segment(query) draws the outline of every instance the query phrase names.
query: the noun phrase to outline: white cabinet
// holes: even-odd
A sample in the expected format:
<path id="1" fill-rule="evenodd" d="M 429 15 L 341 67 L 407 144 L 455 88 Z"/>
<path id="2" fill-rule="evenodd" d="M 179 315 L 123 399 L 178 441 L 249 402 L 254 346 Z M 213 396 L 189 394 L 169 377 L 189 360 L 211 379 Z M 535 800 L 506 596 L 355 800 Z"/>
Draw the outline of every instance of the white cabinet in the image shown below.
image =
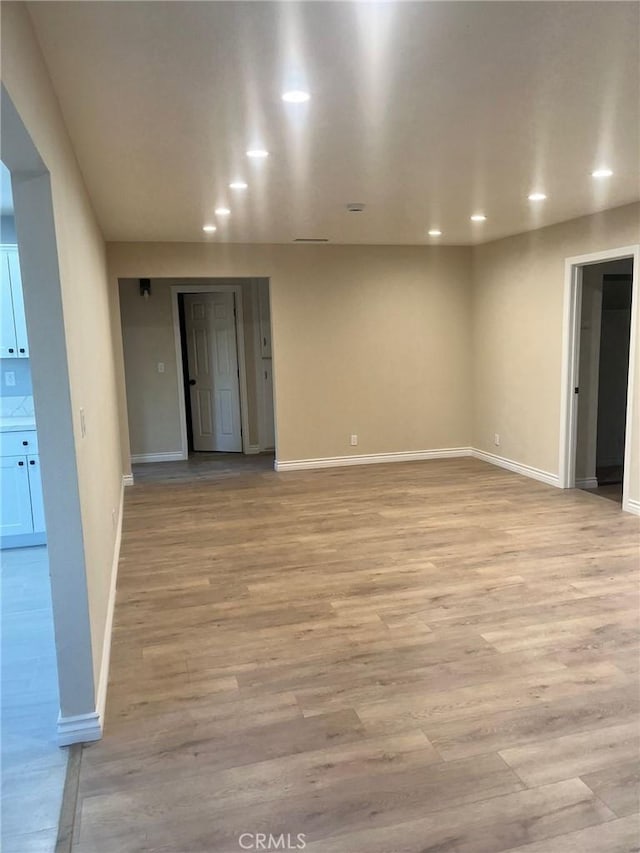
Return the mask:
<path id="1" fill-rule="evenodd" d="M 15 327 L 8 254 L 3 250 L 0 255 L 1 288 L 0 311 L 0 358 L 8 358 L 17 357 L 17 344 Z"/>
<path id="2" fill-rule="evenodd" d="M 35 430 L 4 432 L 0 433 L 1 445 L 0 465 L 1 483 L 0 508 L 0 546 L 8 548 L 41 544 L 45 542 L 45 521 L 37 437 Z"/>
<path id="3" fill-rule="evenodd" d="M 33 521 L 33 533 L 44 533 L 46 528 L 45 523 L 43 496 L 40 469 L 39 456 L 27 456 L 32 519 Z"/>
<path id="4" fill-rule="evenodd" d="M 2 537 L 28 534 L 33 533 L 33 523 L 27 457 L 0 457 L 1 488 L 1 505 L 0 533 Z"/>
<path id="5" fill-rule="evenodd" d="M 0 251 L 1 294 L 0 345 L 0 358 L 29 358 L 29 353 L 26 322 L 17 246 L 1 246 Z"/>

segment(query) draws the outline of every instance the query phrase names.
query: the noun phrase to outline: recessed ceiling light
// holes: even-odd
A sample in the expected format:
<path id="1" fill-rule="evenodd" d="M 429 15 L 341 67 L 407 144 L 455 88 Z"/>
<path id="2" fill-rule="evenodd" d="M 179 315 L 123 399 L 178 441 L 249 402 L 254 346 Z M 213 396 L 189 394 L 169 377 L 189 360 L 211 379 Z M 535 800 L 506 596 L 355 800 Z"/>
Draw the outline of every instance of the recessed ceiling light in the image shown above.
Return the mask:
<path id="1" fill-rule="evenodd" d="M 248 188 L 248 184 L 243 181 L 235 181 L 231 183 L 230 182 L 229 187 L 232 189 L 236 189 L 241 190 L 246 189 Z"/>
<path id="2" fill-rule="evenodd" d="M 592 171 L 592 178 L 604 178 L 612 176 L 613 173 L 611 169 L 607 168 L 600 168 Z"/>
<path id="3" fill-rule="evenodd" d="M 204 226 L 203 227 L 203 231 L 207 233 L 212 233 L 216 231 L 217 229 L 215 225 L 211 225 L 209 224 Z"/>
<path id="4" fill-rule="evenodd" d="M 476 222 L 482 222 L 486 221 L 486 215 L 482 214 L 475 214 L 470 217 L 471 221 Z"/>
<path id="5" fill-rule="evenodd" d="M 262 159 L 268 157 L 269 152 L 264 149 L 250 149 L 245 153 L 249 158 L 256 159 Z"/>
<path id="6" fill-rule="evenodd" d="M 432 229 L 428 231 L 428 235 L 431 236 L 440 236 L 442 235 L 442 231 L 438 229 Z"/>
<path id="7" fill-rule="evenodd" d="M 282 100 L 288 103 L 293 103 L 297 104 L 306 102 L 310 100 L 310 95 L 308 92 L 301 90 L 293 90 L 282 93 Z"/>
<path id="8" fill-rule="evenodd" d="M 218 216 L 226 216 L 230 215 L 231 212 L 229 208 L 223 207 L 218 207 L 220 208 L 216 208 L 214 212 Z"/>
<path id="9" fill-rule="evenodd" d="M 531 201 L 541 201 L 546 199 L 547 198 L 546 194 L 545 194 L 541 192 L 534 192 L 530 194 L 529 193 L 528 199 Z"/>

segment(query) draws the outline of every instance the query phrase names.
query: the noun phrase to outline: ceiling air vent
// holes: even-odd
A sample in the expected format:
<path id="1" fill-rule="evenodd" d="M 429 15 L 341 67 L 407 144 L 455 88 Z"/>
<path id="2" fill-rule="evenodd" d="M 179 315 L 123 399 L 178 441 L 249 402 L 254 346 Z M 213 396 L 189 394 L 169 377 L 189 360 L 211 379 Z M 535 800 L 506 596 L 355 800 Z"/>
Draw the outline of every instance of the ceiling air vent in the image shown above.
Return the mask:
<path id="1" fill-rule="evenodd" d="M 293 242 L 302 243 L 325 243 L 329 242 L 329 238 L 312 238 L 307 237 L 303 238 L 294 238 Z"/>

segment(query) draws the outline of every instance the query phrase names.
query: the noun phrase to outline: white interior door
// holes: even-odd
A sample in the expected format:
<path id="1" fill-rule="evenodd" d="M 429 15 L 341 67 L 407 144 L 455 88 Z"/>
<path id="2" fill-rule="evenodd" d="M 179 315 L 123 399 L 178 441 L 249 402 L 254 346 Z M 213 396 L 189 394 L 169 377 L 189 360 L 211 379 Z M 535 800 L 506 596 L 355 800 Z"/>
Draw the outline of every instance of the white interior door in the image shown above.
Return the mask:
<path id="1" fill-rule="evenodd" d="M 194 451 L 213 451 L 242 452 L 238 362 L 234 305 L 234 294 L 230 292 L 186 294 L 184 298 L 193 439 Z"/>

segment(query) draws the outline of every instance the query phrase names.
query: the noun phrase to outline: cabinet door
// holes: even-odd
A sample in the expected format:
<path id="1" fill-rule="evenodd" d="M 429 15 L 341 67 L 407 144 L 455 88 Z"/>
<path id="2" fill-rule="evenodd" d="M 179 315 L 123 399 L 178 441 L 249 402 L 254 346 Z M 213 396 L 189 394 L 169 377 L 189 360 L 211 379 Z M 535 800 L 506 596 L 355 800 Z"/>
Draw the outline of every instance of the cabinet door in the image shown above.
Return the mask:
<path id="1" fill-rule="evenodd" d="M 0 285 L 1 289 L 0 304 L 0 358 L 13 358 L 18 356 L 14 319 L 14 315 L 9 266 L 9 254 L 8 250 L 1 250 L 0 255 Z"/>
<path id="2" fill-rule="evenodd" d="M 258 299 L 259 319 L 261 356 L 264 358 L 271 358 L 272 354 L 271 347 L 271 327 L 270 318 L 269 287 L 265 282 L 258 283 Z"/>
<path id="3" fill-rule="evenodd" d="M 44 532 L 46 528 L 44 511 L 42 487 L 40 469 L 39 456 L 27 456 L 28 466 L 28 474 L 30 490 L 33 525 L 33 531 L 36 533 Z"/>
<path id="4" fill-rule="evenodd" d="M 13 303 L 13 307 L 16 341 L 18 357 L 29 358 L 29 352 L 25 311 L 24 304 L 18 252 L 17 250 L 9 250 L 8 255 L 9 272 L 11 284 L 11 292 Z"/>
<path id="5" fill-rule="evenodd" d="M 33 533 L 33 525 L 27 456 L 0 457 L 0 493 L 1 497 L 0 506 L 0 535 L 5 536 L 28 534 Z"/>

